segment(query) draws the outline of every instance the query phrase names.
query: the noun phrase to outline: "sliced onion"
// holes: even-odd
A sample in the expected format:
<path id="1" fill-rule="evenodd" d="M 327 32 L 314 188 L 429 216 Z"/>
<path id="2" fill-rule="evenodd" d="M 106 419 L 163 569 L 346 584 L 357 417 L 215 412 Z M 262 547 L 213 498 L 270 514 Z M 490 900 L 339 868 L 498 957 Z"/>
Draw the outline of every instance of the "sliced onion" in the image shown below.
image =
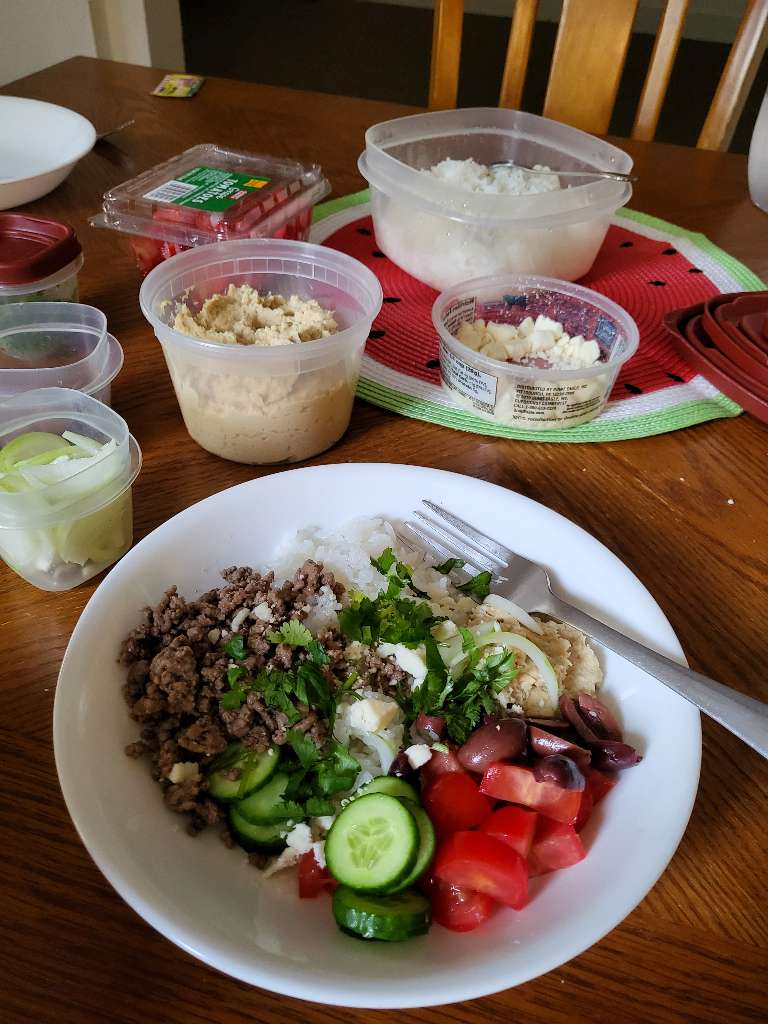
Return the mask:
<path id="1" fill-rule="evenodd" d="M 571 759 L 581 767 L 588 765 L 591 757 L 590 751 L 580 747 L 563 738 L 531 725 L 528 731 L 529 744 L 534 753 L 540 757 L 546 757 L 558 754 L 562 754 Z"/>
<path id="2" fill-rule="evenodd" d="M 483 601 L 484 606 L 494 607 L 510 615 L 531 631 L 540 635 L 544 633 L 541 624 L 522 608 L 508 599 L 499 595 L 491 593 Z"/>
<path id="3" fill-rule="evenodd" d="M 490 642 L 519 650 L 530 658 L 537 667 L 546 687 L 553 711 L 558 707 L 558 685 L 556 673 L 549 659 L 543 651 L 528 639 L 518 634 L 505 632 L 499 632 Z"/>
<path id="4" fill-rule="evenodd" d="M 475 730 L 457 752 L 458 760 L 463 767 L 472 771 L 483 772 L 488 765 L 495 761 L 520 758 L 524 754 L 526 747 L 526 727 L 521 718 L 508 718 L 488 722 Z"/>

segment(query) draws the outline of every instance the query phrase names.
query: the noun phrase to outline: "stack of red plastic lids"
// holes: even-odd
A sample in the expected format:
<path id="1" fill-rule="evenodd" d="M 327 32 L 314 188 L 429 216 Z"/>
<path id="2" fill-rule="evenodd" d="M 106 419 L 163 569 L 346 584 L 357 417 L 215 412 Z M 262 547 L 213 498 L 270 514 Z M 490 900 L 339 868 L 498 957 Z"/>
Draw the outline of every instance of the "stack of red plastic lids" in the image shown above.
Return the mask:
<path id="1" fill-rule="evenodd" d="M 717 388 L 761 421 L 768 422 L 768 291 L 719 294 L 700 304 L 667 313 L 664 318 L 664 325 L 679 356 Z"/>

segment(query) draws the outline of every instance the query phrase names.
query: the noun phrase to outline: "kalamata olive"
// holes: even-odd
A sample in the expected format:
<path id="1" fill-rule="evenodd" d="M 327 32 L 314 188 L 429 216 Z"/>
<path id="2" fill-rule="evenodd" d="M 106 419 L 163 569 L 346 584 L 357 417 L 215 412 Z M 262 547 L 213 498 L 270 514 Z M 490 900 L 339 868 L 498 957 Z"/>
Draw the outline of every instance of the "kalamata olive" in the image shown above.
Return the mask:
<path id="1" fill-rule="evenodd" d="M 526 727 L 521 718 L 508 718 L 489 722 L 478 727 L 457 751 L 458 760 L 465 769 L 482 773 L 488 765 L 495 761 L 520 758 L 526 751 Z"/>
<path id="2" fill-rule="evenodd" d="M 548 732 L 533 725 L 529 725 L 528 734 L 529 745 L 535 755 L 541 758 L 556 754 L 565 754 L 581 767 L 585 767 L 590 762 L 591 756 L 590 751 L 576 745 L 561 737 Z"/>
<path id="3" fill-rule="evenodd" d="M 566 694 L 561 694 L 559 701 L 560 709 L 562 714 L 571 724 L 582 739 L 589 743 L 598 742 L 600 738 L 589 726 L 585 721 L 572 698 Z"/>
<path id="4" fill-rule="evenodd" d="M 433 742 L 437 741 L 442 737 L 445 727 L 445 720 L 443 716 L 427 715 L 423 713 L 419 713 L 414 724 L 414 728 L 417 734 Z"/>
<path id="5" fill-rule="evenodd" d="M 619 742 L 623 740 L 622 732 L 618 722 L 612 712 L 599 700 L 593 695 L 583 693 L 578 695 L 576 703 L 581 716 L 587 724 L 600 738 Z"/>
<path id="6" fill-rule="evenodd" d="M 536 761 L 533 766 L 533 773 L 536 780 L 540 782 L 552 782 L 564 789 L 571 790 L 583 791 L 585 787 L 585 778 L 577 764 L 569 757 L 559 754 L 555 754 Z"/>
<path id="7" fill-rule="evenodd" d="M 401 778 L 408 778 L 416 773 L 414 771 L 404 751 L 400 750 L 394 759 L 390 767 L 389 775 Z"/>
<path id="8" fill-rule="evenodd" d="M 563 731 L 571 728 L 571 723 L 567 720 L 563 718 L 530 717 L 526 716 L 525 721 L 529 724 L 550 731 Z"/>
<path id="9" fill-rule="evenodd" d="M 589 745 L 592 753 L 592 765 L 596 768 L 603 771 L 615 771 L 628 768 L 638 763 L 642 758 L 634 747 L 622 742 L 607 740 L 600 740 Z"/>

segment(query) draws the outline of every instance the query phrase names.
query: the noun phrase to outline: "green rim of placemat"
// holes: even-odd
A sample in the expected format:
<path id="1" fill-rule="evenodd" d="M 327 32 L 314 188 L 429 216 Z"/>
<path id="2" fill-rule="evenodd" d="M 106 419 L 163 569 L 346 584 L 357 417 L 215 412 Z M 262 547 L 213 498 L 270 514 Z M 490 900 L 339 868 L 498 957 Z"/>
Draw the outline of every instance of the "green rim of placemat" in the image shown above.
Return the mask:
<path id="1" fill-rule="evenodd" d="M 361 375 L 357 391 L 358 396 L 376 405 L 405 416 L 468 432 L 520 440 L 573 443 L 578 442 L 599 442 L 634 439 L 670 432 L 715 419 L 738 416 L 742 410 L 734 401 L 722 394 L 692 401 L 637 416 L 618 419 L 604 419 L 600 417 L 586 424 L 565 430 L 560 429 L 540 431 L 520 430 L 461 410 L 404 394 Z M 714 244 L 704 235 L 640 212 L 624 209 L 617 212 L 616 219 L 632 221 L 663 233 L 670 238 L 685 238 L 694 242 L 699 249 L 731 275 L 745 291 L 765 289 L 765 285 L 754 272 Z M 316 223 L 342 210 L 369 202 L 370 194 L 367 189 L 323 203 L 315 208 L 313 220 Z"/>

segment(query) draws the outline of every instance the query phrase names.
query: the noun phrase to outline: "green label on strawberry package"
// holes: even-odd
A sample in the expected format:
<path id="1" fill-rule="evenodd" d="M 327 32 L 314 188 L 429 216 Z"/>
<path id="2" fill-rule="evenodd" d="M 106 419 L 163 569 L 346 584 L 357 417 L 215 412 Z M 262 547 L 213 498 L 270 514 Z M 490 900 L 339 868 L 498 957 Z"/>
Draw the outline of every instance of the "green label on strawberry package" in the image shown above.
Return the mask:
<path id="1" fill-rule="evenodd" d="M 264 188 L 270 182 L 269 178 L 238 173 L 222 169 L 202 166 L 196 166 L 175 179 L 168 181 L 144 195 L 144 199 L 214 212 L 225 212 L 251 192 Z"/>

